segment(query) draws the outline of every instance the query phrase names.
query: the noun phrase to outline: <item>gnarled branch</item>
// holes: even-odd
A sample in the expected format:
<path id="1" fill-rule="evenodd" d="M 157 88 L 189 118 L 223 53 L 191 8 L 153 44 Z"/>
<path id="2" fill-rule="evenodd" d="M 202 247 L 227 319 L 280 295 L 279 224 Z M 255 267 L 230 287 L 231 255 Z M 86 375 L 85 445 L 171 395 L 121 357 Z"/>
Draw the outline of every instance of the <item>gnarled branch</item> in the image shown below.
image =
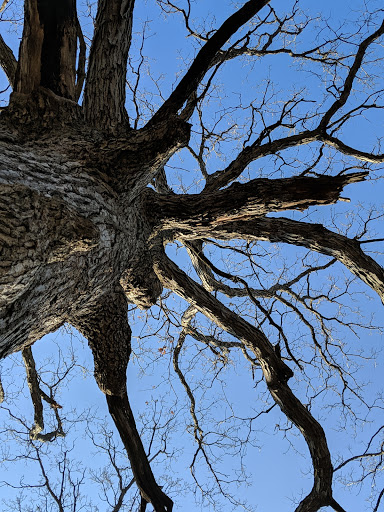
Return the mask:
<path id="1" fill-rule="evenodd" d="M 254 354 L 260 363 L 268 388 L 273 398 L 287 418 L 297 426 L 306 440 L 311 455 L 314 472 L 314 484 L 312 490 L 302 501 L 297 508 L 295 512 L 315 512 L 322 506 L 330 505 L 340 512 L 344 509 L 332 498 L 332 485 L 333 469 L 324 431 L 309 411 L 294 395 L 287 383 L 288 379 L 292 376 L 292 372 L 278 356 L 274 350 L 272 345 L 261 331 L 253 326 L 231 311 L 191 279 L 163 254 L 155 262 L 155 269 L 164 286 L 174 291 L 219 326 L 242 341 Z"/>
<path id="2" fill-rule="evenodd" d="M 141 440 L 129 402 L 126 385 L 126 371 L 131 350 L 130 344 L 131 332 L 127 318 L 127 300 L 121 286 L 117 287 L 106 294 L 103 300 L 71 319 L 71 323 L 77 327 L 86 337 L 93 353 L 95 368 L 95 377 L 101 391 L 105 394 L 109 410 L 128 455 L 134 477 L 142 495 L 148 503 L 152 503 L 156 512 L 171 512 L 173 503 L 162 491 L 156 482 Z"/>
<path id="3" fill-rule="evenodd" d="M 168 195 L 158 195 L 148 194 L 148 200 L 151 204 L 152 211 L 155 210 L 162 230 L 192 230 L 208 224 L 212 228 L 226 222 L 249 219 L 271 212 L 292 209 L 302 210 L 315 205 L 333 204 L 339 200 L 342 189 L 348 184 L 363 181 L 368 173 L 363 171 L 334 177 L 328 176 L 322 176 L 317 178 L 303 177 L 295 177 L 271 180 L 265 178 L 255 179 L 244 184 L 234 183 L 226 189 L 205 194 L 193 194 L 180 196 L 172 194 Z"/>
<path id="4" fill-rule="evenodd" d="M 250 221 L 227 223 L 212 231 L 211 235 L 222 239 L 245 238 L 251 240 L 266 240 L 272 242 L 279 242 L 306 247 L 312 250 L 338 259 L 342 264 L 374 290 L 384 302 L 384 269 L 372 258 L 363 252 L 360 246 L 360 242 L 329 230 L 320 224 L 313 224 L 296 221 L 284 218 L 271 218 L 261 217 Z M 200 237 L 205 236 L 200 233 Z"/>

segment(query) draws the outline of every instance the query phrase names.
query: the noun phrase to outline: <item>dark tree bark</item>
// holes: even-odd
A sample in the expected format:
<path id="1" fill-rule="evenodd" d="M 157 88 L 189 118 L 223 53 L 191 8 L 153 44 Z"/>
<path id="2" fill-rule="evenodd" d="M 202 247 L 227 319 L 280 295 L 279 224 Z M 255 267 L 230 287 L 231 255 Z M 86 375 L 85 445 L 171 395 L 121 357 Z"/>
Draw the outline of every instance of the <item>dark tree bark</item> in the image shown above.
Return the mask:
<path id="1" fill-rule="evenodd" d="M 86 120 L 93 126 L 115 135 L 119 132 L 125 134 L 129 125 L 128 118 L 125 108 L 125 84 L 128 53 L 131 42 L 132 32 L 132 19 L 135 0 L 105 1 L 98 2 L 95 31 L 90 54 L 90 63 L 88 68 L 87 79 L 84 97 L 84 112 Z"/>
<path id="2" fill-rule="evenodd" d="M 237 338 L 255 357 L 262 369 L 270 394 L 285 416 L 300 430 L 308 445 L 314 472 L 313 490 L 300 503 L 296 512 L 316 511 L 325 505 L 342 512 L 342 508 L 332 497 L 333 469 L 324 430 L 287 384 L 293 373 L 265 334 L 219 302 L 216 297 L 196 283 L 165 256 L 164 244 L 177 239 L 185 243 L 192 256 L 202 251 L 202 239 L 231 240 L 235 238 L 288 243 L 334 257 L 384 298 L 384 270 L 369 256 L 364 253 L 359 242 L 315 224 L 267 217 L 268 213 L 337 203 L 344 187 L 365 180 L 368 170 L 331 176 L 252 179 L 246 183 L 233 183 L 251 162 L 291 148 L 320 142 L 363 162 L 381 163 L 384 157 L 348 146 L 335 136 L 332 123 L 350 95 L 358 71 L 370 46 L 384 33 L 384 23 L 360 44 L 338 98 L 318 118 L 317 126 L 271 140 L 269 128 L 254 142 L 246 146 L 227 167 L 208 176 L 202 194 L 179 195 L 172 193 L 163 179 L 164 166 L 174 153 L 189 143 L 191 127 L 185 120 L 197 105 L 197 91 L 206 73 L 218 62 L 226 62 L 225 46 L 232 36 L 268 4 L 266 0 L 250 0 L 237 10 L 205 42 L 183 78 L 147 124 L 139 130 L 130 128 L 125 102 L 127 60 L 131 42 L 134 0 L 99 0 L 82 106 L 77 104 L 83 82 L 84 42 L 77 17 L 75 0 L 26 0 L 23 35 L 17 63 L 7 44 L 0 38 L 0 62 L 14 90 L 9 105 L 0 116 L 0 356 L 25 348 L 68 321 L 87 337 L 94 358 L 95 376 L 126 449 L 144 503 L 151 503 L 157 512 L 171 511 L 173 503 L 155 480 L 130 407 L 126 383 L 126 373 L 129 360 L 131 331 L 127 318 L 128 302 L 145 309 L 155 304 L 164 287 L 173 290 L 219 326 Z M 206 276 L 210 269 L 206 261 L 195 258 L 194 263 Z M 202 283 L 214 290 L 213 280 Z M 156 191 L 147 187 L 154 182 Z"/>
<path id="3" fill-rule="evenodd" d="M 53 3 L 46 0 L 31 0 L 25 2 L 25 19 L 22 43 L 20 47 L 19 66 L 16 75 L 15 91 L 24 94 L 29 94 L 39 86 L 47 88 L 59 96 L 71 99 L 75 99 L 76 61 L 77 22 L 76 5 L 76 0 L 59 0 Z"/>

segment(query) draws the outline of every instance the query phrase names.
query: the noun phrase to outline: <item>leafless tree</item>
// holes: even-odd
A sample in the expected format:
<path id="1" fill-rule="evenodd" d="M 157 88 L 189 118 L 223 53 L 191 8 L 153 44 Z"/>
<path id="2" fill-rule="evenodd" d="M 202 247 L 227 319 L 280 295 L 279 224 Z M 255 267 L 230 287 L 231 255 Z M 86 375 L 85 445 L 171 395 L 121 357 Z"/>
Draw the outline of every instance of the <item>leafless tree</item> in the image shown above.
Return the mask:
<path id="1" fill-rule="evenodd" d="M 348 135 L 351 122 L 382 114 L 384 85 L 378 70 L 382 64 L 383 9 L 366 9 L 358 23 L 334 29 L 326 22 L 302 13 L 295 1 L 282 10 L 267 0 L 242 1 L 221 24 L 208 16 L 203 24 L 195 20 L 192 1 L 157 0 L 161 13 L 181 19 L 195 53 L 169 95 L 159 76 L 150 83 L 142 80 L 148 65 L 145 55 L 145 31 L 135 41 L 133 26 L 135 0 L 98 0 L 88 57 L 74 0 L 25 0 L 23 32 L 17 60 L 3 37 L 0 41 L 0 62 L 13 90 L 8 105 L 1 111 L 0 230 L 1 249 L 0 286 L 0 344 L 2 357 L 23 349 L 35 406 L 35 422 L 29 434 L 34 438 L 41 432 L 41 395 L 28 357 L 30 344 L 67 323 L 77 328 L 87 339 L 94 358 L 95 376 L 129 457 L 133 476 L 142 498 L 142 509 L 149 502 L 157 512 L 171 511 L 174 503 L 155 478 L 128 399 L 126 373 L 131 351 L 131 328 L 127 316 L 129 304 L 149 311 L 147 316 L 159 321 L 160 356 L 172 352 L 172 365 L 188 399 L 197 450 L 190 466 L 198 488 L 204 488 L 194 465 L 202 458 L 221 493 L 228 482 L 215 470 L 214 444 L 241 446 L 248 438 L 234 438 L 218 428 L 210 440 L 197 409 L 198 386 L 192 387 L 185 373 L 194 360 L 183 366 L 188 339 L 214 358 L 212 380 L 220 379 L 220 372 L 236 349 L 244 355 L 266 406 L 245 421 L 251 428 L 258 415 L 279 408 L 283 418 L 278 429 L 297 428 L 306 442 L 312 463 L 313 487 L 297 504 L 296 512 L 311 512 L 327 506 L 338 512 L 345 510 L 333 497 L 334 472 L 355 461 L 374 460 L 374 476 L 382 466 L 382 449 L 371 449 L 381 436 L 380 428 L 363 451 L 334 466 L 323 427 L 312 412 L 312 403 L 327 390 L 335 391 L 344 414 L 353 414 L 350 398 L 363 402 L 362 389 L 351 371 L 350 360 L 360 356 L 332 334 L 335 326 L 355 332 L 363 328 L 363 322 L 345 317 L 358 279 L 384 301 L 384 270 L 366 249 L 382 242 L 380 235 L 369 238 L 369 226 L 375 227 L 382 214 L 373 211 L 342 220 L 338 209 L 324 221 L 315 210 L 349 200 L 341 195 L 346 185 L 362 186 L 384 162 L 379 140 L 368 147 Z M 308 86 L 278 89 L 267 66 L 281 66 L 284 58 L 309 74 Z M 258 85 L 237 91 L 238 102 L 226 101 L 225 74 L 229 67 L 240 75 L 245 60 Z M 193 267 L 165 249 L 175 243 Z M 177 312 L 164 288 L 182 298 Z M 377 511 L 383 493 L 379 490 L 373 508 Z M 183 168 L 196 174 L 187 180 Z M 285 247 L 280 258 L 274 245 Z M 341 265 L 350 273 L 342 280 Z M 304 389 L 307 401 L 298 399 Z M 365 403 L 369 410 L 380 405 Z"/>

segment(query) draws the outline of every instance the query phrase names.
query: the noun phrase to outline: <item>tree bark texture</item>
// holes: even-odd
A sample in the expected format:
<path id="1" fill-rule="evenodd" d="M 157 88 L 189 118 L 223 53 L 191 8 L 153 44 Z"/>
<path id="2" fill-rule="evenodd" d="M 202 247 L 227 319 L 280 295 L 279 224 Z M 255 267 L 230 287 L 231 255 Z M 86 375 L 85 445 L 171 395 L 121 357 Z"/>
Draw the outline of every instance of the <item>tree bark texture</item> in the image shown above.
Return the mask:
<path id="1" fill-rule="evenodd" d="M 25 11 L 25 19 L 23 36 L 20 48 L 19 63 L 16 75 L 16 91 L 23 94 L 29 94 L 40 86 L 48 88 L 59 96 L 71 99 L 75 98 L 76 65 L 77 31 L 77 25 L 76 4 L 75 0 L 59 0 L 52 2 L 45 0 L 27 0 L 24 5 Z"/>
<path id="2" fill-rule="evenodd" d="M 83 40 L 79 27 L 75 0 L 26 0 L 23 34 L 18 64 L 1 37 L 0 42 L 0 61 L 15 91 L 0 118 L 0 357 L 25 348 L 66 322 L 75 326 L 87 338 L 94 357 L 95 378 L 107 401 L 109 410 L 129 456 L 134 476 L 144 501 L 152 504 L 157 512 L 172 511 L 172 503 L 155 480 L 137 429 L 127 395 L 126 373 L 129 360 L 131 331 L 127 318 L 128 302 L 144 309 L 155 304 L 165 286 L 181 296 L 214 323 L 240 340 L 259 362 L 272 397 L 289 420 L 301 431 L 308 445 L 314 472 L 313 489 L 297 508 L 297 512 L 311 512 L 328 505 L 342 511 L 331 495 L 333 470 L 325 434 L 319 423 L 295 396 L 287 383 L 293 374 L 263 332 L 220 303 L 215 296 L 194 281 L 165 256 L 164 245 L 177 239 L 186 244 L 193 258 L 202 248 L 202 240 L 209 238 L 259 240 L 302 246 L 337 259 L 384 299 L 384 270 L 362 250 L 359 242 L 318 225 L 267 216 L 271 213 L 337 203 L 344 187 L 367 179 L 367 170 L 331 176 L 252 179 L 242 184 L 234 182 L 252 161 L 288 148 L 320 141 L 363 161 L 383 162 L 383 155 L 373 155 L 351 148 L 326 131 L 339 106 L 335 103 L 314 129 L 270 141 L 250 144 L 224 170 L 208 175 L 203 193 L 174 195 L 165 182 L 160 192 L 147 187 L 164 175 L 164 166 L 174 153 L 189 143 L 191 127 L 178 111 L 189 101 L 229 38 L 269 2 L 262 0 L 246 1 L 204 44 L 187 72 L 147 125 L 138 130 L 130 128 L 125 106 L 125 85 L 128 54 L 131 42 L 134 0 L 99 0 L 82 106 L 77 104 L 82 84 L 81 63 L 85 61 Z M 368 46 L 384 32 L 384 25 L 359 50 L 355 62 L 361 63 Z M 352 67 L 339 103 L 344 105 L 357 71 Z M 215 286 L 201 277 L 207 288 Z"/>

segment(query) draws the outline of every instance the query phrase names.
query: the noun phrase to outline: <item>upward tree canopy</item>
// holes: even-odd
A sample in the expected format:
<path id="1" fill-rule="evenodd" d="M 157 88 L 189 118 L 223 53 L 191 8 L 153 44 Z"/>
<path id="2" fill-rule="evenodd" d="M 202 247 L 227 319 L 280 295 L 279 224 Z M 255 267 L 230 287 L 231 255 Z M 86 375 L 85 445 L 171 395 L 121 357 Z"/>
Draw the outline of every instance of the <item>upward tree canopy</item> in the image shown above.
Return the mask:
<path id="1" fill-rule="evenodd" d="M 311 512 L 327 506 L 338 512 L 345 510 L 332 494 L 336 467 L 322 426 L 312 407 L 325 390 L 335 390 L 341 408 L 350 409 L 350 397 L 363 401 L 358 384 L 353 379 L 355 351 L 331 330 L 348 326 L 357 332 L 362 324 L 353 313 L 349 294 L 371 290 L 384 301 L 384 269 L 368 252 L 368 228 L 379 217 L 372 210 L 358 215 L 354 199 L 349 212 L 330 209 L 377 174 L 384 160 L 379 143 L 361 136 L 356 119 L 377 121 L 383 110 L 383 10 L 364 12 L 358 22 L 333 29 L 326 21 L 302 12 L 297 2 L 258 0 L 222 3 L 215 19 L 195 20 L 196 3 L 185 0 L 159 0 L 147 5 L 177 19 L 189 37 L 190 51 L 173 87 L 154 74 L 146 83 L 146 21 L 136 33 L 135 0 L 98 0 L 93 33 L 83 35 L 87 23 L 77 13 L 76 0 L 25 0 L 22 38 L 17 59 L 7 43 L 7 33 L 0 37 L 0 62 L 13 91 L 0 117 L 0 351 L 2 358 L 27 346 L 66 323 L 77 328 L 87 339 L 93 355 L 95 376 L 127 452 L 136 484 L 142 496 L 142 510 L 150 502 L 156 512 L 171 512 L 174 503 L 154 476 L 128 400 L 126 377 L 135 325 L 128 322 L 128 306 L 157 312 L 159 334 L 169 340 L 175 327 L 178 338 L 173 346 L 162 347 L 172 352 L 173 367 L 190 400 L 194 439 L 220 490 L 224 485 L 210 460 L 210 449 L 193 391 L 180 364 L 188 339 L 212 350 L 215 373 L 234 351 L 242 353 L 260 389 L 266 385 L 265 412 L 278 405 L 281 417 L 300 431 L 308 448 L 314 484 L 307 496 L 297 496 L 296 512 Z M 184 299 L 174 312 L 169 291 Z M 379 488 L 372 507 L 377 510 L 383 493 Z M 368 439 L 364 458 L 374 452 Z M 3 2 L 3 17 L 13 3 Z M 182 259 L 173 249 L 185 249 Z"/>

